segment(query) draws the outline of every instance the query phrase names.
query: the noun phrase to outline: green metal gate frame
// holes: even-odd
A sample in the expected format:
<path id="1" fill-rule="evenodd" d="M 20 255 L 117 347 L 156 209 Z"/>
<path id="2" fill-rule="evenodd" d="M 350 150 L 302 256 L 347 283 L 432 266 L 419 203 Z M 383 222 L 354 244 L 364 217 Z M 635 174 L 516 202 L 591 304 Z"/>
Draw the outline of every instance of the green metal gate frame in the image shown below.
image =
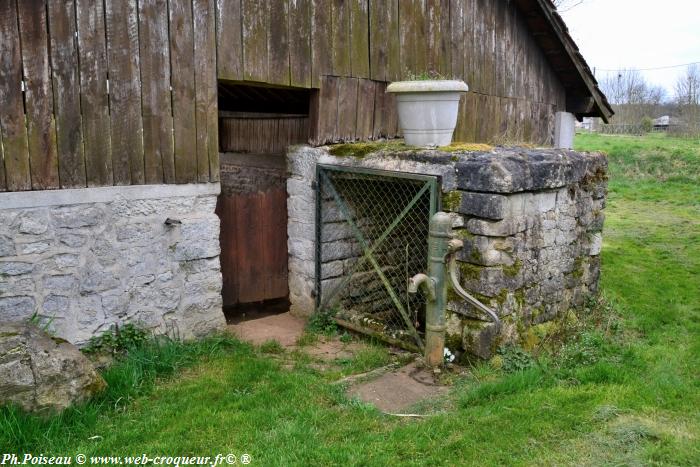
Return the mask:
<path id="1" fill-rule="evenodd" d="M 379 335 L 368 329 L 337 319 L 340 325 L 351 328 L 356 331 L 369 334 L 399 346 L 421 351 L 424 347 L 424 343 L 392 286 L 389 282 L 376 259 L 374 254 L 422 197 L 429 191 L 430 197 L 430 207 L 426 222 L 439 210 L 439 195 L 440 185 L 438 176 L 371 169 L 318 164 L 316 171 L 316 241 L 315 264 L 316 288 L 316 313 L 327 307 L 344 287 L 346 287 L 360 267 L 366 262 L 370 263 L 374 271 L 378 275 L 391 299 L 415 341 L 415 347 L 404 342 L 392 339 L 387 336 Z M 326 172 L 339 172 L 369 176 L 425 182 L 422 187 L 400 213 L 374 242 L 371 247 L 351 216 L 347 205 L 337 192 Z M 355 238 L 359 242 L 363 253 L 349 272 L 345 274 L 343 280 L 324 298 L 322 292 L 321 249 L 323 189 L 324 183 L 330 188 L 330 192 L 344 219 L 351 228 Z M 426 239 L 426 260 L 427 256 L 427 237 Z"/>

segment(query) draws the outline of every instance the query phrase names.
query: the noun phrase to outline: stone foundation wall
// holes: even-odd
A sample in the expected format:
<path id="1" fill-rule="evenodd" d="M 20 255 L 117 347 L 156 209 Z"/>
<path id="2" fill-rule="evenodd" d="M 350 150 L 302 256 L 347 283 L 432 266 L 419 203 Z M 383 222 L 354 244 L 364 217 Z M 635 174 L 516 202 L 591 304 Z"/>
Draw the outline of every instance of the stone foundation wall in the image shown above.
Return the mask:
<path id="1" fill-rule="evenodd" d="M 19 321 L 28 319 L 35 314 L 46 323 L 53 334 L 76 344 L 83 344 L 91 337 L 107 330 L 114 324 L 133 322 L 183 338 L 201 336 L 226 325 L 221 306 L 221 277 L 219 261 L 219 218 L 214 214 L 219 184 L 133 186 L 0 194 L 0 321 Z M 175 221 L 170 226 L 164 222 L 169 218 Z"/>
<path id="2" fill-rule="evenodd" d="M 499 335 L 485 317 L 450 293 L 448 308 L 448 345 L 454 350 L 464 350 L 485 358 L 490 357 L 500 343 L 528 339 L 534 326 L 551 320 L 571 309 L 581 308 L 587 296 L 597 294 L 607 183 L 607 161 L 604 155 L 556 149 L 495 148 L 491 150 L 413 150 L 397 144 L 377 144 L 369 147 L 357 144 L 356 157 L 352 157 L 353 145 L 325 148 L 295 147 L 288 153 L 289 239 L 290 296 L 293 311 L 302 314 L 313 313 L 315 290 L 315 187 L 316 163 L 331 164 L 440 176 L 442 193 L 442 209 L 453 214 L 455 234 L 464 240 L 465 246 L 458 258 L 462 285 L 498 313 L 504 324 Z"/>

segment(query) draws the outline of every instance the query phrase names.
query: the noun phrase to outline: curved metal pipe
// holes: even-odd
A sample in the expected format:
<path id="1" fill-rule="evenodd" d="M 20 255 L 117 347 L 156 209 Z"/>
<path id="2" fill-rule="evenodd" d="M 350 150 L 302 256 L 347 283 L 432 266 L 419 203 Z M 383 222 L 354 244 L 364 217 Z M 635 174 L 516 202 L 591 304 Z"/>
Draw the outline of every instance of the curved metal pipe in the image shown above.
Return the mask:
<path id="1" fill-rule="evenodd" d="M 456 293 L 472 305 L 486 314 L 490 317 L 491 321 L 495 323 L 499 330 L 501 326 L 501 322 L 499 317 L 494 311 L 464 290 L 461 285 L 457 276 L 456 256 L 452 253 L 450 254 L 449 267 L 449 276 L 452 286 Z"/>

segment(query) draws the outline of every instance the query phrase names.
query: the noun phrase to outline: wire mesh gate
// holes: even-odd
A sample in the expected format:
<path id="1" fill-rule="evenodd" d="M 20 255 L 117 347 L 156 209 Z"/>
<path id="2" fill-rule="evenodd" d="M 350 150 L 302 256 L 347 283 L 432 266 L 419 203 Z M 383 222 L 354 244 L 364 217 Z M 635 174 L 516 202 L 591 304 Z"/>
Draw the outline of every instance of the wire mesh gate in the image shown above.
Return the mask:
<path id="1" fill-rule="evenodd" d="M 438 182 L 436 177 L 374 170 L 319 165 L 317 169 L 316 244 L 316 301 L 317 311 L 332 313 L 340 325 L 377 337 L 396 345 L 422 351 L 425 313 L 425 298 L 422 293 L 409 294 L 407 288 L 408 279 L 417 273 L 425 271 L 428 260 L 428 238 L 430 217 L 438 210 Z"/>

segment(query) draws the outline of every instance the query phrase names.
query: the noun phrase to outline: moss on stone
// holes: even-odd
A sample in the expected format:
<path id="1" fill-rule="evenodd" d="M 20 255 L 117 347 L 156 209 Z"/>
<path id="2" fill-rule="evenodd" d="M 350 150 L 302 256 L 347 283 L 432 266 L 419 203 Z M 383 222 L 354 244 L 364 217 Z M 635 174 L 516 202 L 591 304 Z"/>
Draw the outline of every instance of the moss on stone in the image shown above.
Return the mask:
<path id="1" fill-rule="evenodd" d="M 328 150 L 331 155 L 339 157 L 352 157 L 361 159 L 372 153 L 380 152 L 397 152 L 416 149 L 406 145 L 402 140 L 388 140 L 390 141 L 357 143 L 347 143 L 331 145 Z"/>
<path id="2" fill-rule="evenodd" d="M 466 229 L 460 229 L 455 232 L 458 237 L 465 240 L 470 240 L 475 238 L 475 235 L 468 230 Z"/>
<path id="3" fill-rule="evenodd" d="M 577 257 L 574 262 L 574 266 L 571 274 L 577 279 L 580 279 L 583 275 L 583 265 L 584 261 L 582 257 Z"/>
<path id="4" fill-rule="evenodd" d="M 510 292 L 508 289 L 504 288 L 499 291 L 499 293 L 493 298 L 499 306 L 500 306 L 504 305 L 508 298 L 509 292 Z"/>
<path id="5" fill-rule="evenodd" d="M 514 292 L 514 297 L 517 304 L 521 311 L 523 309 L 525 305 L 525 300 L 524 291 L 523 289 L 519 289 Z"/>
<path id="6" fill-rule="evenodd" d="M 502 269 L 504 274 L 508 277 L 514 277 L 518 275 L 522 268 L 522 261 L 518 259 L 518 260 L 515 261 L 513 265 L 509 266 L 504 266 Z"/>
<path id="7" fill-rule="evenodd" d="M 475 280 L 479 280 L 481 276 L 481 271 L 485 267 L 465 262 L 461 262 L 459 265 L 462 279 Z"/>
<path id="8" fill-rule="evenodd" d="M 494 147 L 486 144 L 474 143 L 455 142 L 450 145 L 437 148 L 442 151 L 451 153 L 460 152 L 478 152 L 491 151 Z"/>
<path id="9" fill-rule="evenodd" d="M 461 204 L 462 195 L 460 191 L 450 191 L 442 195 L 442 210 L 447 211 L 456 212 Z"/>

